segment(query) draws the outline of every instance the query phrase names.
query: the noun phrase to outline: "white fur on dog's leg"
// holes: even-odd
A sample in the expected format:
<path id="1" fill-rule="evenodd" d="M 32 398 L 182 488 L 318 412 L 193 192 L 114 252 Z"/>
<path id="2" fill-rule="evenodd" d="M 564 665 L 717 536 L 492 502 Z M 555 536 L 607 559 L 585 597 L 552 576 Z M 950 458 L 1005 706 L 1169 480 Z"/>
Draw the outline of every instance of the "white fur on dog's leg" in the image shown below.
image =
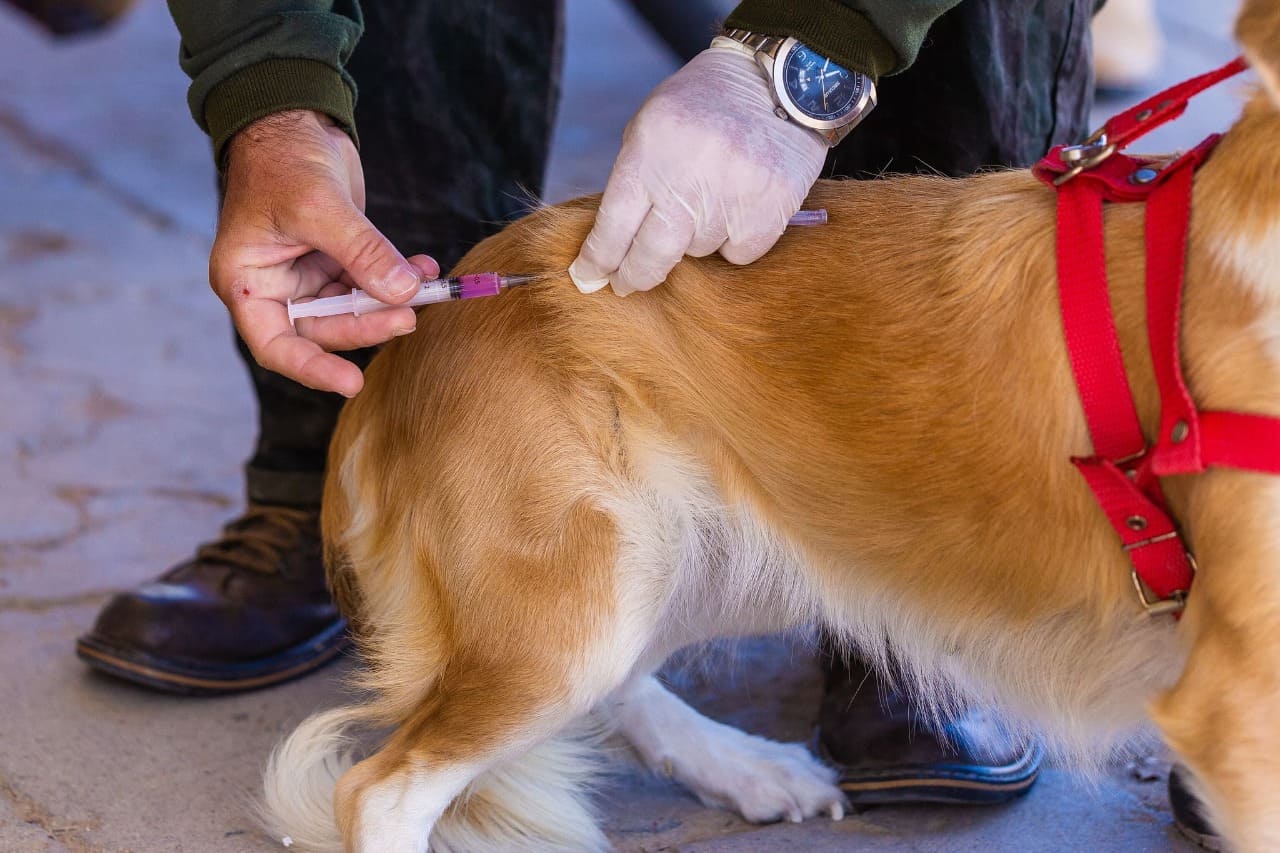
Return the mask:
<path id="1" fill-rule="evenodd" d="M 472 768 L 456 766 L 445 770 L 432 772 L 425 769 L 409 774 L 397 774 L 369 787 L 361 804 L 355 850 L 359 853 L 420 853 L 427 850 L 432 829 L 450 803 L 477 774 Z"/>
<path id="2" fill-rule="evenodd" d="M 734 809 L 751 822 L 765 822 L 785 819 L 795 822 L 824 813 L 839 821 L 844 815 L 845 796 L 835 785 L 836 772 L 822 764 L 800 744 L 783 744 L 757 737 L 706 718 L 664 688 L 654 677 L 634 678 L 616 692 L 608 704 L 622 732 L 653 773 L 670 776 L 689 788 L 705 805 Z"/>

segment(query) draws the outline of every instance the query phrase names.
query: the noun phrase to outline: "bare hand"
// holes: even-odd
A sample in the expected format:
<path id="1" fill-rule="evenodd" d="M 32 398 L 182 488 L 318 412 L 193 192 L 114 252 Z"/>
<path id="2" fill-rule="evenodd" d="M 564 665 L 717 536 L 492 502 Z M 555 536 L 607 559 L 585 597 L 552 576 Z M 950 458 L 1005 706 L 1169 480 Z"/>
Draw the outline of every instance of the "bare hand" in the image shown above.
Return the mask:
<path id="1" fill-rule="evenodd" d="M 210 260 L 210 278 L 213 289 L 225 303 L 240 334 L 259 364 L 310 387 L 354 396 L 364 384 L 358 367 L 328 351 L 369 347 L 414 330 L 416 317 L 410 308 L 395 308 L 365 315 L 299 319 L 296 331 L 287 318 L 288 299 L 336 295 L 358 286 L 385 303 L 405 303 L 424 279 L 439 276 L 438 264 L 423 254 L 406 260 L 364 215 L 364 180 L 358 154 L 350 138 L 325 115 L 308 111 L 290 111 L 269 116 L 244 128 L 230 142 L 225 196 Z"/>

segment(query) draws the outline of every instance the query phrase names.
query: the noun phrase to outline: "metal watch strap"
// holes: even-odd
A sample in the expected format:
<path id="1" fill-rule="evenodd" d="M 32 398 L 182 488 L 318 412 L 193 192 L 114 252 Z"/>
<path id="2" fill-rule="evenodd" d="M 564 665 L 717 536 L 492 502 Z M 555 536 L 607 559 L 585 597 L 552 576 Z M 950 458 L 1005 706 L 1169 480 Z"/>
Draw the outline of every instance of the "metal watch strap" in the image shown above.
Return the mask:
<path id="1" fill-rule="evenodd" d="M 778 49 L 785 39 L 779 37 L 757 34 L 744 29 L 730 28 L 724 28 L 718 37 L 731 40 L 749 49 L 752 54 L 763 53 L 776 59 Z"/>

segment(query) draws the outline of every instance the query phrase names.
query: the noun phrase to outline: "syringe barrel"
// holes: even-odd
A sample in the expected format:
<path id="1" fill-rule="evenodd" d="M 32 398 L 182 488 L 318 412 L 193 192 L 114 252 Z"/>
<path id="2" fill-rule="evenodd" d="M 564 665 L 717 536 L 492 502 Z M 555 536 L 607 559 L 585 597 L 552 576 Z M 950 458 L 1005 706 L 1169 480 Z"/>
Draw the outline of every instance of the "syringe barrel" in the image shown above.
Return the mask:
<path id="1" fill-rule="evenodd" d="M 445 278 L 424 282 L 417 293 L 406 304 L 412 307 L 459 299 L 468 299 L 499 294 L 503 289 L 501 276 L 495 273 L 481 273 L 461 276 L 454 278 Z M 358 313 L 389 307 L 361 292 L 358 298 Z"/>
<path id="2" fill-rule="evenodd" d="M 355 293 L 316 299 L 301 303 L 290 302 L 288 306 L 289 317 L 291 322 L 297 319 L 307 317 L 325 317 L 351 313 L 355 305 Z"/>
<path id="3" fill-rule="evenodd" d="M 502 292 L 503 288 L 502 276 L 496 273 L 486 273 L 472 274 L 459 276 L 456 280 L 458 288 L 458 298 L 467 299 L 497 295 Z"/>
<path id="4" fill-rule="evenodd" d="M 451 300 L 450 288 L 447 279 L 425 281 L 405 305 L 411 307 Z M 357 316 L 389 308 L 394 306 L 383 302 L 360 290 L 354 290 L 352 296 L 352 306 Z"/>

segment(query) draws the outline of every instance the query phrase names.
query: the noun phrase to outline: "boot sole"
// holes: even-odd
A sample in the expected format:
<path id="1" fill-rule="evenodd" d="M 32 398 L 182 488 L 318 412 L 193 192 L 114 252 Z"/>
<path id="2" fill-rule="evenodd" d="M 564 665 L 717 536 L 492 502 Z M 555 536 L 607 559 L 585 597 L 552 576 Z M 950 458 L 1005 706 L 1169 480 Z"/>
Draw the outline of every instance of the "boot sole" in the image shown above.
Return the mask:
<path id="1" fill-rule="evenodd" d="M 163 660 L 139 651 L 119 648 L 91 634 L 80 637 L 76 643 L 76 655 L 92 668 L 117 678 L 165 693 L 190 696 L 226 695 L 268 687 L 303 676 L 336 660 L 351 644 L 345 619 L 340 619 L 319 634 L 279 654 L 253 662 L 222 667 L 199 667 Z"/>
<path id="2" fill-rule="evenodd" d="M 1032 744 L 1017 760 L 1003 766 L 959 765 L 941 765 L 889 768 L 872 772 L 856 773 L 844 772 L 837 783 L 852 806 L 869 805 L 923 803 L 941 803 L 965 805 L 991 805 L 1006 802 L 1025 795 L 1037 780 L 1044 750 L 1037 744 Z"/>

